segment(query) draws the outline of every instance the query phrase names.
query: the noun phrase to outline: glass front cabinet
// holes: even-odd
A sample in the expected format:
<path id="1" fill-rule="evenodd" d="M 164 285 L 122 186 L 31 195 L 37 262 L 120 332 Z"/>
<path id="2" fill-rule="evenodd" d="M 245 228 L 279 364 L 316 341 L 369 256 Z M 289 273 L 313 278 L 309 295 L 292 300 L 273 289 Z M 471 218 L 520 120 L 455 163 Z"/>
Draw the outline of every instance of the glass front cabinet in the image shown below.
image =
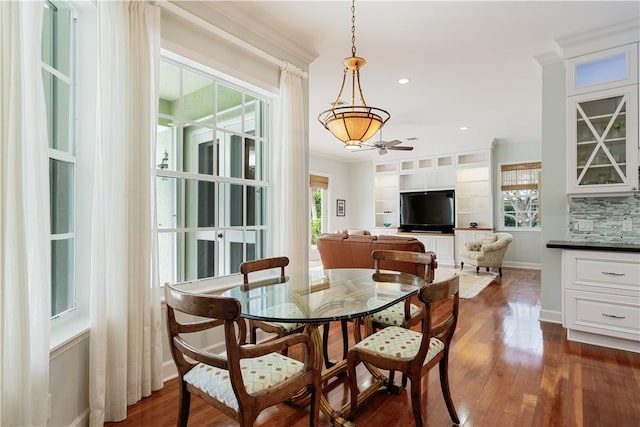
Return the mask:
<path id="1" fill-rule="evenodd" d="M 605 90 L 567 97 L 567 134 L 568 159 L 567 193 L 572 194 L 603 193 L 620 193 L 638 191 L 638 85 L 631 85 L 613 89 Z"/>

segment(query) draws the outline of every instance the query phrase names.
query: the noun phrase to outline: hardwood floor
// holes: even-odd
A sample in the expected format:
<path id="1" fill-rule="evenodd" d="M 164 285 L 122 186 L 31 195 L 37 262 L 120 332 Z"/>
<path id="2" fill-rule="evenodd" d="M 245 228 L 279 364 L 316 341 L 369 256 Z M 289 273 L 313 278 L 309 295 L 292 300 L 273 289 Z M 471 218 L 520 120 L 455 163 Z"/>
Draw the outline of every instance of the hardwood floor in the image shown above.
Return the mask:
<path id="1" fill-rule="evenodd" d="M 640 426 L 640 354 L 621 351 L 567 341 L 565 331 L 560 325 L 538 321 L 540 306 L 540 271 L 503 268 L 504 276 L 495 280 L 477 296 L 469 300 L 461 300 L 459 323 L 454 337 L 449 370 L 452 395 L 463 427 L 505 427 Z M 106 426 L 174 426 L 176 421 L 178 392 L 177 380 L 166 382 L 164 389 L 130 407 L 127 420 L 120 423 L 107 423 Z M 403 427 L 413 425 L 409 396 L 406 390 L 399 395 L 389 395 L 382 390 L 355 419 L 356 426 Z M 438 369 L 433 369 L 428 379 L 423 379 L 425 414 L 427 426 L 452 426 L 439 386 Z M 300 427 L 308 425 L 307 410 L 283 404 L 264 411 L 256 424 L 265 427 L 283 426 Z M 194 397 L 192 401 L 189 426 L 233 426 L 237 424 Z M 335 408 L 348 400 L 348 388 L 337 380 L 327 393 Z M 340 354 L 340 335 L 337 324 L 330 337 L 330 353 L 336 357 Z M 361 376 L 361 385 L 367 379 Z"/>

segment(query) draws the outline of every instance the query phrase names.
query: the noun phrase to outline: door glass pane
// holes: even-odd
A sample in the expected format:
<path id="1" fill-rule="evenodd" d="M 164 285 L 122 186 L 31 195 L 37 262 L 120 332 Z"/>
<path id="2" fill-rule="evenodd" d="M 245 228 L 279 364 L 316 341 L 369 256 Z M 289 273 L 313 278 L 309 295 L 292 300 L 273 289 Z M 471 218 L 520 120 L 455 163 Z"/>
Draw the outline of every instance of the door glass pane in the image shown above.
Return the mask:
<path id="1" fill-rule="evenodd" d="M 214 134 L 212 128 L 207 128 L 196 125 L 186 125 L 183 129 L 183 171 L 212 175 L 214 174 L 214 158 L 216 155 L 214 148 Z"/>
<path id="2" fill-rule="evenodd" d="M 50 186 L 50 210 L 51 232 L 53 234 L 69 233 L 73 232 L 73 219 L 74 221 L 73 208 L 74 166 L 72 163 L 51 159 L 49 160 Z"/>
<path id="3" fill-rule="evenodd" d="M 43 84 L 44 88 L 47 117 L 47 126 L 49 143 L 49 147 L 66 152 L 71 152 L 70 141 L 70 92 L 69 85 L 55 76 L 43 70 Z"/>
<path id="4" fill-rule="evenodd" d="M 265 188 L 261 187 L 247 186 L 247 206 L 246 210 L 247 218 L 246 225 L 250 226 L 259 225 L 266 225 L 266 192 Z"/>
<path id="5" fill-rule="evenodd" d="M 195 232 L 185 232 L 185 254 L 184 258 L 185 268 L 185 280 L 193 280 L 206 277 L 211 277 L 215 276 L 215 260 L 216 242 L 215 233 L 212 231 L 199 231 Z"/>
<path id="6" fill-rule="evenodd" d="M 74 306 L 75 295 L 73 294 L 74 286 L 74 239 L 65 239 L 61 240 L 51 240 L 52 259 L 51 272 L 52 287 L 51 302 L 51 317 L 68 310 Z"/>
<path id="7" fill-rule="evenodd" d="M 215 224 L 215 205 L 216 183 L 207 181 L 193 180 L 186 179 L 185 182 L 185 227 L 213 227 Z"/>
<path id="8" fill-rule="evenodd" d="M 207 78 L 188 70 L 183 70 L 184 116 L 186 119 L 208 124 L 213 124 L 213 81 Z"/>
<path id="9" fill-rule="evenodd" d="M 218 203 L 220 210 L 219 216 L 220 226 L 242 226 L 243 224 L 244 203 L 243 190 L 243 186 L 239 184 L 221 183 L 219 185 L 220 191 Z"/>

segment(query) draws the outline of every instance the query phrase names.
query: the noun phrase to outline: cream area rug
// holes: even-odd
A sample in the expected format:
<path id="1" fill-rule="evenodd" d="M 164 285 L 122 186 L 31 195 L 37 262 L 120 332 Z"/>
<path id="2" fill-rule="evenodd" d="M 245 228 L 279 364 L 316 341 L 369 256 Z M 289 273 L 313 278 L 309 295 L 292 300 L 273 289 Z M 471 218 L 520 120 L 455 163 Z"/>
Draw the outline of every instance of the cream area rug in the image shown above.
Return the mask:
<path id="1" fill-rule="evenodd" d="M 459 294 L 460 298 L 467 299 L 475 297 L 477 295 L 496 278 L 500 276 L 490 272 L 481 272 L 478 274 L 474 271 L 463 270 L 462 272 L 458 269 L 441 268 L 439 267 L 435 269 L 435 280 L 446 279 L 455 273 L 459 273 Z"/>

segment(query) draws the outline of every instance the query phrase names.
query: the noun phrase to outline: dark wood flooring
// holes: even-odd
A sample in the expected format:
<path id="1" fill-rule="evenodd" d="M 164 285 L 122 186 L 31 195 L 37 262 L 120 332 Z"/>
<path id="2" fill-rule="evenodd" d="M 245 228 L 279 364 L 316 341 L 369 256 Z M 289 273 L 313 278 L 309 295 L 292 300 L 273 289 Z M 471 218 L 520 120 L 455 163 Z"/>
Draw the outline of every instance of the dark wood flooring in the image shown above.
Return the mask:
<path id="1" fill-rule="evenodd" d="M 597 427 L 640 427 L 640 354 L 566 341 L 566 332 L 559 324 L 539 322 L 540 298 L 540 271 L 504 268 L 504 277 L 495 280 L 477 296 L 468 300 L 461 300 L 459 321 L 450 358 L 450 382 L 453 398 L 463 427 L 563 427 L 574 426 Z M 129 408 L 127 421 L 104 424 L 111 427 L 138 426 L 174 426 L 176 421 L 178 391 L 177 380 L 170 380 L 163 389 Z M 356 426 L 377 427 L 401 427 L 413 425 L 408 391 L 397 395 L 389 395 L 382 390 L 355 419 Z M 423 383 L 427 391 L 423 397 L 427 426 L 452 426 L 440 390 L 438 372 L 435 368 Z M 308 424 L 307 410 L 284 404 L 265 410 L 255 424 L 265 427 L 283 426 L 302 427 Z M 233 426 L 237 424 L 193 397 L 189 426 Z M 348 400 L 348 388 L 339 380 L 328 392 L 329 401 L 336 407 Z M 331 333 L 330 352 L 337 357 L 340 353 L 340 335 L 337 326 Z M 320 420 L 329 425 L 325 417 Z"/>

